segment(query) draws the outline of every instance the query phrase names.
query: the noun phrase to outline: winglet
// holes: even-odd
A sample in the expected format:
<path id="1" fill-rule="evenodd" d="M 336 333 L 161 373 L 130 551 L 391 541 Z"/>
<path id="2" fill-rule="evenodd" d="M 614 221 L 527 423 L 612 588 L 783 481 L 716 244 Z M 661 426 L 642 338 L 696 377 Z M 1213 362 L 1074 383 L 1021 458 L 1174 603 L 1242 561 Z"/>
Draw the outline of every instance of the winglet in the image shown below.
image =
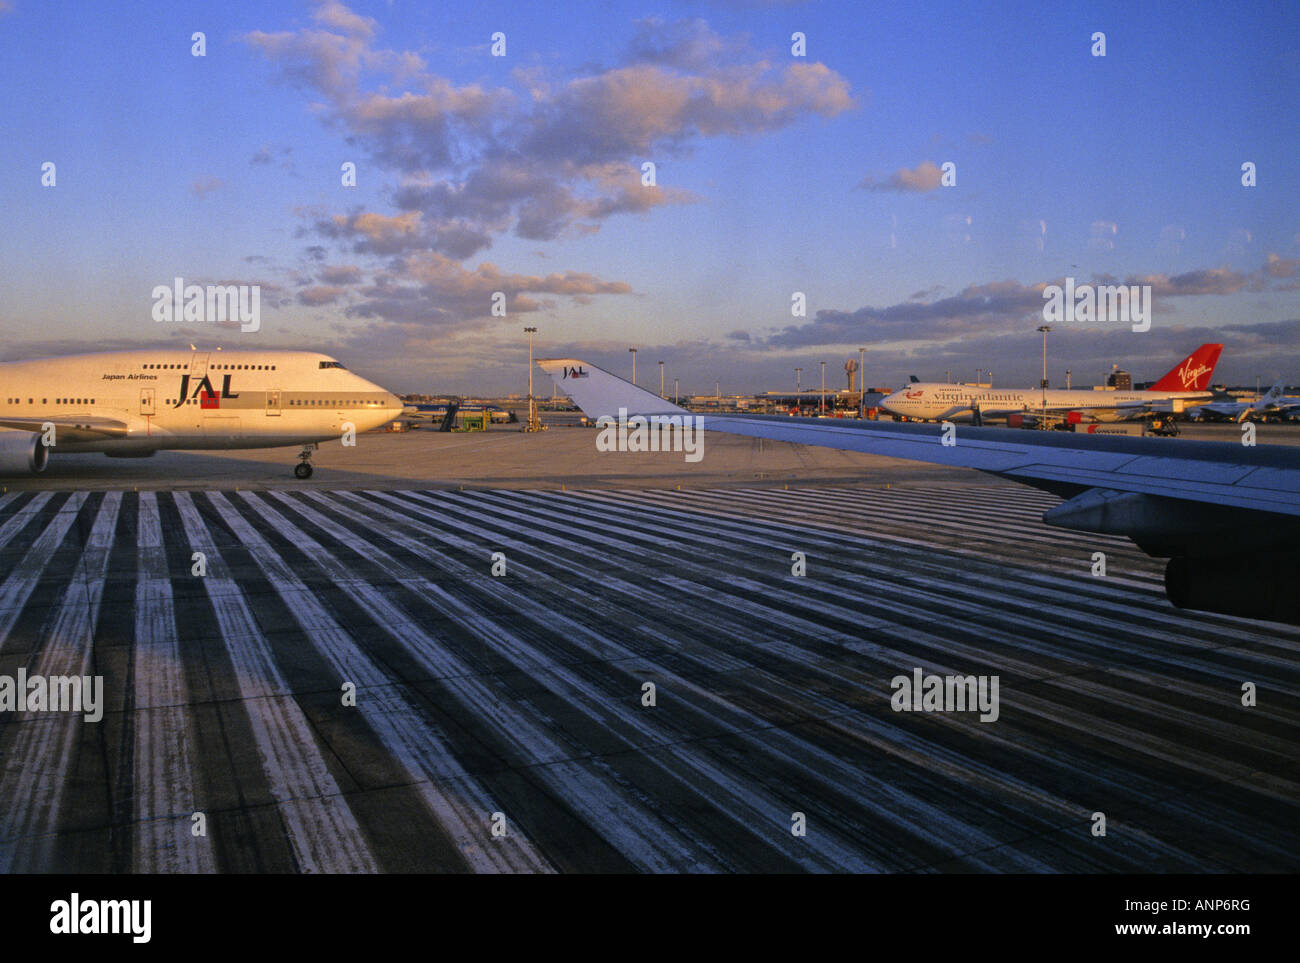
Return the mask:
<path id="1" fill-rule="evenodd" d="M 617 418 L 622 408 L 628 416 L 687 415 L 688 411 L 652 393 L 587 362 L 572 358 L 538 359 L 537 363 L 582 410 L 589 417 L 594 419 L 606 415 Z"/>

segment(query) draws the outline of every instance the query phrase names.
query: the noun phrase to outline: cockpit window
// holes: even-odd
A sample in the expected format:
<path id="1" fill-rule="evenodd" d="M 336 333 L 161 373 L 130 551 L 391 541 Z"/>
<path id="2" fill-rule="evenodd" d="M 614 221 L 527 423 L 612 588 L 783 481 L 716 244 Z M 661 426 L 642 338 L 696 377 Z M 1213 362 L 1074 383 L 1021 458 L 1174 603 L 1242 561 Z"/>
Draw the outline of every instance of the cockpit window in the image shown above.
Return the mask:
<path id="1" fill-rule="evenodd" d="M 334 368 L 346 370 L 342 364 L 336 361 L 319 361 L 319 367 L 320 369 Z"/>

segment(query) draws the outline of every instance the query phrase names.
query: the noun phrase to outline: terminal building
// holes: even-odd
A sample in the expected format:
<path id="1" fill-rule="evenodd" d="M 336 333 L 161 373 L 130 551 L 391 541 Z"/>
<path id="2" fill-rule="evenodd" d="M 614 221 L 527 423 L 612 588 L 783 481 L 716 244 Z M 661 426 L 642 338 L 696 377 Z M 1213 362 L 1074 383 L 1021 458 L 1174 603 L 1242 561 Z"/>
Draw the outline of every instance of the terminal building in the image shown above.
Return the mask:
<path id="1" fill-rule="evenodd" d="M 1120 391 L 1132 391 L 1133 385 L 1131 373 L 1115 367 L 1110 375 L 1107 376 L 1106 387 Z"/>

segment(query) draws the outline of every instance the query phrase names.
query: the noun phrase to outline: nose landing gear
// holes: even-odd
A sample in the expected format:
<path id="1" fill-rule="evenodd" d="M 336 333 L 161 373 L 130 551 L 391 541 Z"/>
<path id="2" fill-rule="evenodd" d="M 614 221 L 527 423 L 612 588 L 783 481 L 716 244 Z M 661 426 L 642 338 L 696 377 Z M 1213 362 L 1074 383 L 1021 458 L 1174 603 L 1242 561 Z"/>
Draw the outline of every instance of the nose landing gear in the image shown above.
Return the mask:
<path id="1" fill-rule="evenodd" d="M 310 462 L 311 456 L 318 446 L 314 443 L 304 445 L 302 450 L 299 454 L 299 463 L 294 468 L 294 474 L 299 479 L 307 479 L 311 477 L 313 473 L 313 467 Z"/>

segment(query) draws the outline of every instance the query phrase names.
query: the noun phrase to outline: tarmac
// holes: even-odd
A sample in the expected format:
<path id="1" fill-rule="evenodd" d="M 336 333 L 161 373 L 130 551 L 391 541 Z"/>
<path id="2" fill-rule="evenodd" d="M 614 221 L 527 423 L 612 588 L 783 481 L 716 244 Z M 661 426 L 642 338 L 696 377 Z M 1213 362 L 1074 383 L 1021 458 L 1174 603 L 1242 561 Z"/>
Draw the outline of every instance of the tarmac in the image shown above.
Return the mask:
<path id="1" fill-rule="evenodd" d="M 6 491 L 272 489 L 301 490 L 374 489 L 657 487 L 801 486 L 835 484 L 904 484 L 914 482 L 951 482 L 964 485 L 1005 484 L 978 473 L 886 457 L 707 432 L 703 459 L 689 463 L 682 453 L 598 452 L 595 445 L 596 429 L 578 427 L 578 414 L 546 413 L 547 431 L 524 433 L 519 424 L 495 424 L 487 432 L 438 432 L 425 427 L 406 432 L 375 432 L 358 435 L 354 448 L 335 442 L 322 444 L 313 456 L 314 476 L 305 482 L 292 476 L 300 447 L 222 452 L 163 451 L 147 459 L 108 458 L 101 454 L 53 454 L 42 475 L 0 477 L 0 488 Z M 1238 441 L 1242 434 L 1235 424 L 1184 425 L 1183 438 Z M 1256 430 L 1259 444 L 1300 445 L 1300 428 L 1289 425 L 1262 425 Z"/>
<path id="2" fill-rule="evenodd" d="M 970 471 L 710 434 L 703 462 L 687 464 L 680 454 L 597 454 L 591 430 L 562 427 L 531 435 L 506 425 L 482 434 L 364 434 L 354 449 L 323 445 L 308 483 L 293 479 L 294 452 L 164 453 L 144 461 L 56 455 L 45 477 L 7 480 L 0 498 L 0 676 L 101 676 L 102 720 L 67 711 L 0 711 L 0 869 L 39 872 L 1294 872 L 1300 868 L 1300 629 L 1174 609 L 1163 597 L 1160 565 L 1122 539 L 1053 530 L 1038 519 L 1054 497 Z M 998 678 L 998 712 L 895 710 L 895 680 L 922 673 Z M 1260 443 L 1292 442 L 1291 427 L 1261 426 Z M 1194 426 L 1192 432 L 1237 437 L 1231 426 Z M 1242 684 L 1255 686 L 1256 705 L 1243 706 Z"/>

